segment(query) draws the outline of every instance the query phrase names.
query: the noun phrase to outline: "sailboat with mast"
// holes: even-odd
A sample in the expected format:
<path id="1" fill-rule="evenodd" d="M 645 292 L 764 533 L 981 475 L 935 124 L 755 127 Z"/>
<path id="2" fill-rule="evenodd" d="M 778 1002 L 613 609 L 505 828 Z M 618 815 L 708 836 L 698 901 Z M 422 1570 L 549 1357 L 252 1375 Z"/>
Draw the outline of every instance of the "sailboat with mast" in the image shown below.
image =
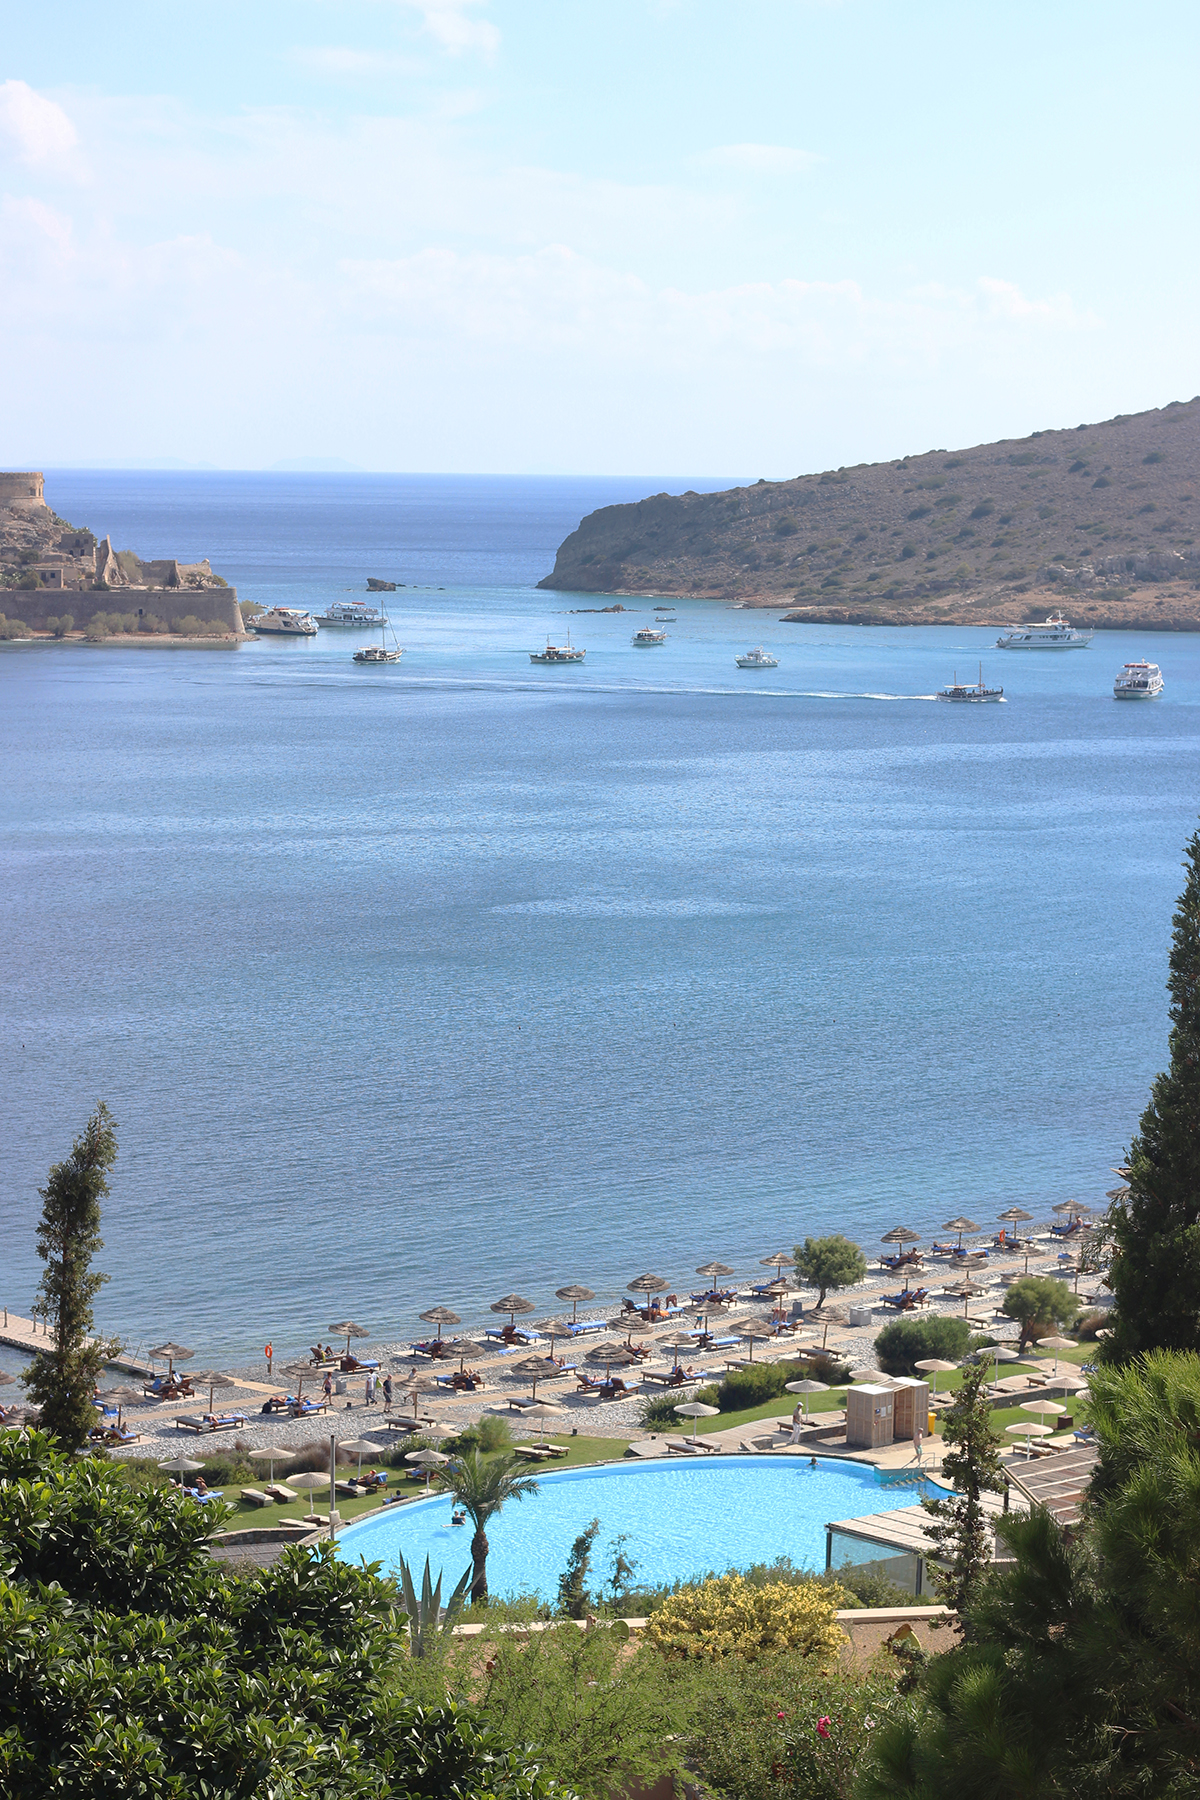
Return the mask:
<path id="1" fill-rule="evenodd" d="M 397 644 L 394 632 L 391 628 L 389 619 L 384 614 L 380 619 L 381 640 L 379 645 L 367 646 L 355 652 L 353 659 L 356 663 L 368 665 L 390 664 L 399 662 L 404 652 Z M 388 648 L 387 639 L 390 632 L 393 647 Z"/>
<path id="2" fill-rule="evenodd" d="M 1005 698 L 1003 687 L 993 688 L 985 686 L 982 675 L 982 666 L 980 662 L 978 684 L 958 683 L 956 673 L 953 683 L 939 690 L 936 697 L 940 701 L 974 703 L 1004 702 Z"/>

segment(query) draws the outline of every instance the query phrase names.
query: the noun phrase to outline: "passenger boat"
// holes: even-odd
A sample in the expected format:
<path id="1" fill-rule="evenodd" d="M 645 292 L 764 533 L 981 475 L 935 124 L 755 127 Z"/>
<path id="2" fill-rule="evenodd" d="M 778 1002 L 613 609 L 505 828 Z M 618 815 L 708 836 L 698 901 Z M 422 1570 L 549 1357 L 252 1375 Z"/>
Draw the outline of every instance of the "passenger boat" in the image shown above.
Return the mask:
<path id="1" fill-rule="evenodd" d="M 339 600 L 330 603 L 325 612 L 316 616 L 318 625 L 377 628 L 388 623 L 387 617 L 381 610 L 362 601 L 347 601 Z"/>
<path id="2" fill-rule="evenodd" d="M 778 660 L 769 654 L 760 646 L 735 658 L 737 667 L 745 669 L 770 668 L 778 668 Z"/>
<path id="3" fill-rule="evenodd" d="M 974 703 L 1003 702 L 1005 698 L 1003 688 L 990 688 L 984 685 L 981 664 L 977 684 L 958 684 L 956 675 L 953 683 L 939 691 L 936 697 L 939 701 Z"/>
<path id="4" fill-rule="evenodd" d="M 1087 646 L 1095 633 L 1074 628 L 1059 612 L 1048 616 L 1044 623 L 1009 627 L 997 641 L 997 648 L 1014 649 L 1061 649 Z"/>
<path id="5" fill-rule="evenodd" d="M 562 647 L 552 644 L 548 636 L 545 650 L 530 654 L 531 662 L 542 664 L 557 664 L 583 662 L 586 651 L 572 646 L 568 631 L 566 644 Z"/>
<path id="6" fill-rule="evenodd" d="M 652 627 L 642 627 L 633 635 L 632 642 L 637 647 L 648 647 L 665 643 L 667 636 L 666 632 Z"/>
<path id="7" fill-rule="evenodd" d="M 251 628 L 255 633 L 310 636 L 317 634 L 318 624 L 308 612 L 301 609 L 278 606 L 254 617 L 250 622 Z"/>
<path id="8" fill-rule="evenodd" d="M 1158 697 L 1163 692 L 1164 682 L 1158 665 L 1144 661 L 1125 663 L 1114 682 L 1114 699 L 1150 699 Z"/>

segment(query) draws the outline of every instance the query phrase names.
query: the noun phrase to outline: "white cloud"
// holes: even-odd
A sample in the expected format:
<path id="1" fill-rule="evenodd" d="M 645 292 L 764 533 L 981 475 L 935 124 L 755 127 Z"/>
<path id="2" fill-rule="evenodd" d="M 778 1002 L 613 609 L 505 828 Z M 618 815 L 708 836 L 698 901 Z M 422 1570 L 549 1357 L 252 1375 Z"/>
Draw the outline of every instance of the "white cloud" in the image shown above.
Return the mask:
<path id="1" fill-rule="evenodd" d="M 289 54 L 292 62 L 319 74 L 345 78 L 371 78 L 381 76 L 408 75 L 421 72 L 422 65 L 414 59 L 383 51 L 368 51 L 342 46 L 295 47 Z"/>
<path id="2" fill-rule="evenodd" d="M 0 84 L 0 136 L 7 139 L 17 157 L 27 164 L 43 163 L 64 155 L 74 148 L 78 140 L 74 126 L 66 113 L 58 104 L 39 93 L 22 80 L 10 79 Z"/>
<path id="3" fill-rule="evenodd" d="M 716 147 L 698 156 L 695 160 L 709 166 L 728 169 L 739 173 L 775 176 L 805 174 L 824 159 L 816 153 L 792 147 L 750 143 L 743 143 Z"/>
<path id="4" fill-rule="evenodd" d="M 1069 295 L 1061 294 L 1038 300 L 1029 300 L 1016 284 L 992 277 L 979 277 L 978 288 L 987 300 L 990 312 L 997 318 L 1036 321 L 1073 326 L 1095 324 L 1094 315 L 1079 312 Z"/>
<path id="5" fill-rule="evenodd" d="M 423 27 L 441 46 L 452 54 L 477 52 L 491 58 L 499 48 L 500 36 L 498 28 L 491 22 L 468 16 L 468 9 L 488 4 L 488 0 L 401 0 L 402 5 L 419 13 Z"/>

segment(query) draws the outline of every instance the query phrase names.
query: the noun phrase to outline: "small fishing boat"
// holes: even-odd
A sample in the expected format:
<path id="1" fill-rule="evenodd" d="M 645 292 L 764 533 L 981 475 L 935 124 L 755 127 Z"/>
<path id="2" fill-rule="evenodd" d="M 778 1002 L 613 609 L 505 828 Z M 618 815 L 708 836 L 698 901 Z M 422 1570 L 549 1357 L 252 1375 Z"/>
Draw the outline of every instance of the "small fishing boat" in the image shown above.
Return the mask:
<path id="1" fill-rule="evenodd" d="M 1159 666 L 1145 661 L 1125 663 L 1114 682 L 1114 699 L 1150 699 L 1158 697 L 1163 692 L 1164 684 Z"/>
<path id="2" fill-rule="evenodd" d="M 953 683 L 939 691 L 936 698 L 941 701 L 973 703 L 1004 702 L 1005 698 L 1003 688 L 988 688 L 983 681 L 981 663 L 977 684 L 958 684 L 956 675 Z"/>
<path id="3" fill-rule="evenodd" d="M 649 647 L 662 644 L 666 641 L 667 632 L 650 627 L 642 627 L 633 635 L 632 642 L 637 647 Z"/>
<path id="4" fill-rule="evenodd" d="M 568 630 L 566 644 L 562 646 L 552 644 L 548 636 L 545 650 L 530 654 L 531 662 L 542 664 L 561 664 L 582 662 L 586 654 L 585 650 L 574 647 L 571 643 Z"/>
<path id="5" fill-rule="evenodd" d="M 394 664 L 399 662 L 403 653 L 396 641 L 394 632 L 391 633 L 391 648 L 387 642 L 389 627 L 389 621 L 381 615 L 380 620 L 381 639 L 379 644 L 366 647 L 355 652 L 353 658 L 355 663 L 362 665 Z"/>
<path id="6" fill-rule="evenodd" d="M 746 669 L 775 668 L 779 666 L 777 659 L 765 652 L 766 651 L 760 646 L 735 658 L 736 664 L 739 668 Z"/>

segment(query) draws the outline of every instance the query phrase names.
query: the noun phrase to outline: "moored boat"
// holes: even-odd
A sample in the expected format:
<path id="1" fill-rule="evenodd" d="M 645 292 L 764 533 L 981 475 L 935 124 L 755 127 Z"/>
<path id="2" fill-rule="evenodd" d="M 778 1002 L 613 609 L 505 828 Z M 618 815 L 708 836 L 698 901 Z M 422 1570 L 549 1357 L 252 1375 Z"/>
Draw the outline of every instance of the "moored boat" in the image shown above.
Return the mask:
<path id="1" fill-rule="evenodd" d="M 642 647 L 648 647 L 665 643 L 667 636 L 666 632 L 652 627 L 641 627 L 633 636 L 632 641 L 635 646 Z"/>
<path id="2" fill-rule="evenodd" d="M 743 669 L 774 668 L 778 667 L 778 660 L 768 653 L 760 646 L 735 658 L 736 665 Z"/>
<path id="3" fill-rule="evenodd" d="M 582 662 L 586 654 L 585 650 L 572 646 L 568 631 L 566 644 L 562 646 L 552 644 L 548 636 L 545 650 L 530 654 L 531 662 L 542 664 L 558 664 Z"/>
<path id="4" fill-rule="evenodd" d="M 310 636 L 318 634 L 318 623 L 306 610 L 281 606 L 276 606 L 250 620 L 251 629 L 256 633 L 269 634 Z"/>
<path id="5" fill-rule="evenodd" d="M 1144 660 L 1125 664 L 1114 681 L 1114 699 L 1150 699 L 1158 697 L 1163 692 L 1164 684 L 1159 666 Z"/>
<path id="6" fill-rule="evenodd" d="M 377 628 L 388 623 L 387 616 L 378 608 L 361 601 L 349 601 L 340 600 L 331 602 L 324 613 L 315 616 L 319 625 Z"/>

